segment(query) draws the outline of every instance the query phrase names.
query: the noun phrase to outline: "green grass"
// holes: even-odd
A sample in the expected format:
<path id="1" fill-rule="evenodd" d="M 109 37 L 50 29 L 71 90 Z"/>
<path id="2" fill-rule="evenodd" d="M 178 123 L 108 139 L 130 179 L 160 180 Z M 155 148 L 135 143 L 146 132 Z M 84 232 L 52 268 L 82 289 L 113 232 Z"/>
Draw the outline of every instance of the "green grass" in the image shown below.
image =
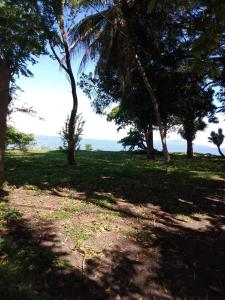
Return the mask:
<path id="1" fill-rule="evenodd" d="M 55 264 L 56 268 L 60 270 L 69 270 L 74 268 L 74 265 L 70 263 L 70 262 L 66 260 L 58 259 Z"/>
<path id="2" fill-rule="evenodd" d="M 70 212 L 64 211 L 52 211 L 54 212 L 50 212 L 48 215 L 48 218 L 53 219 L 65 219 L 73 217 L 74 214 Z"/>
<path id="3" fill-rule="evenodd" d="M 140 232 L 142 231 L 136 230 L 127 230 L 129 231 L 125 231 L 124 234 L 126 237 L 135 239 L 136 240 L 143 242 L 146 244 L 150 245 L 152 241 L 151 238 L 150 234 L 148 232 L 144 231 Z"/>
<path id="4" fill-rule="evenodd" d="M 53 188 L 67 187 L 72 191 L 82 192 L 87 196 L 87 200 L 100 207 L 107 208 L 114 201 L 115 197 L 122 198 L 129 202 L 140 204 L 151 203 L 155 205 L 159 205 L 164 211 L 175 214 L 188 215 L 198 212 L 197 207 L 199 203 L 204 206 L 206 205 L 205 197 L 213 194 L 213 192 L 224 186 L 224 161 L 217 157 L 207 157 L 198 155 L 191 160 L 187 160 L 183 155 L 176 155 L 172 157 L 172 163 L 168 166 L 164 164 L 162 160 L 148 161 L 144 155 L 140 155 L 121 152 L 91 152 L 81 151 L 77 152 L 77 168 L 73 170 L 66 167 L 66 153 L 63 151 L 33 152 L 23 153 L 16 151 L 7 152 L 6 161 L 6 176 L 9 187 L 23 187 L 27 188 L 32 187 L 37 194 L 48 192 Z"/>
<path id="5" fill-rule="evenodd" d="M 82 252 L 86 252 L 85 246 L 84 243 L 88 238 L 93 237 L 95 236 L 95 232 L 89 227 L 82 224 L 69 224 L 71 225 L 67 226 L 66 232 L 74 242 L 74 249 L 79 251 Z"/>
<path id="6" fill-rule="evenodd" d="M 1 230 L 0 243 L 0 299 L 15 300 L 22 300 L 20 299 L 29 300 L 47 300 L 49 298 L 45 292 L 40 290 L 39 289 L 43 282 L 42 281 L 43 276 L 49 268 L 54 267 L 56 263 L 55 264 L 56 259 L 53 253 L 48 249 L 41 246 L 33 239 L 32 232 L 24 222 L 21 214 L 13 209 L 10 209 L 9 205 L 4 202 L 0 202 L 0 224 L 2 224 Z"/>
<path id="7" fill-rule="evenodd" d="M 151 246 L 152 239 L 147 230 L 132 229 L 145 215 L 139 217 L 132 215 L 132 210 L 122 211 L 117 207 L 116 200 L 132 203 L 137 209 L 144 208 L 147 203 L 157 207 L 163 212 L 173 214 L 173 217 L 186 222 L 216 214 L 215 207 L 210 199 L 224 197 L 225 181 L 224 172 L 225 168 L 224 161 L 217 157 L 207 157 L 199 155 L 188 161 L 183 155 L 173 155 L 171 164 L 166 166 L 162 160 L 148 161 L 143 155 L 109 152 L 94 152 L 78 151 L 77 156 L 77 169 L 71 169 L 66 166 L 66 155 L 65 151 L 30 152 L 8 151 L 6 157 L 6 169 L 7 189 L 23 188 L 33 191 L 33 196 L 36 200 L 46 194 L 53 195 L 55 190 L 67 189 L 69 194 L 59 200 L 59 209 L 44 216 L 50 219 L 69 219 L 75 216 L 79 216 L 80 222 L 69 220 L 66 224 L 65 231 L 74 242 L 74 249 L 87 253 L 100 253 L 104 250 L 104 246 L 85 244 L 90 239 L 100 237 L 102 232 L 109 232 L 120 229 L 117 225 L 117 218 L 130 218 L 131 230 L 121 231 L 127 238 L 131 238 Z M 69 262 L 56 258 L 51 250 L 37 243 L 31 231 L 20 213 L 9 207 L 8 203 L 1 201 L 0 206 L 0 229 L 1 233 L 0 246 L 0 299 L 18 300 L 22 299 L 43 300 L 50 299 L 40 287 L 45 286 L 43 282 L 46 274 L 52 269 L 65 270 L 74 268 Z M 79 200 L 79 194 L 85 196 Z M 91 214 L 92 219 L 88 219 Z"/>

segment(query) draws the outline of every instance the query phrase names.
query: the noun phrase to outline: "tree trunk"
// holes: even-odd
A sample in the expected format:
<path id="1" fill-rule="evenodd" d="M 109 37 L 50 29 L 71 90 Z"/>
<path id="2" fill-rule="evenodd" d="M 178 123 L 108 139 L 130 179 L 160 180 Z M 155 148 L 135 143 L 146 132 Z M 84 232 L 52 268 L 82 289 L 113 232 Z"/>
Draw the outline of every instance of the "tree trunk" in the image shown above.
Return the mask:
<path id="1" fill-rule="evenodd" d="M 142 78 L 143 78 L 145 85 L 146 88 L 152 101 L 153 106 L 154 108 L 157 124 L 159 128 L 162 146 L 163 150 L 164 160 L 167 164 L 168 163 L 170 162 L 170 158 L 166 142 L 166 138 L 163 132 L 164 132 L 160 114 L 158 102 L 155 96 L 153 91 L 146 74 L 139 57 L 137 53 L 136 54 L 136 59 L 138 68 Z"/>
<path id="2" fill-rule="evenodd" d="M 9 94 L 10 76 L 10 72 L 7 66 L 4 62 L 0 60 L 0 188 L 1 190 L 4 180 L 4 166 L 5 146 L 6 126 L 6 122 L 8 109 L 9 99 Z"/>
<path id="3" fill-rule="evenodd" d="M 193 143 L 191 139 L 187 139 L 187 158 L 189 159 L 193 158 Z"/>
<path id="4" fill-rule="evenodd" d="M 153 135 L 153 129 L 151 125 L 148 130 L 145 131 L 145 137 L 147 148 L 147 158 L 153 160 L 154 160 L 155 156 L 154 150 Z"/>
<path id="5" fill-rule="evenodd" d="M 225 156 L 221 150 L 219 146 L 216 147 L 218 147 L 218 151 L 223 158 L 225 158 Z"/>
<path id="6" fill-rule="evenodd" d="M 136 52 L 137 46 L 137 42 L 135 42 L 135 37 L 133 38 L 132 28 L 131 31 L 129 27 L 129 23 L 126 18 L 127 14 L 129 20 L 129 5 L 127 1 L 121 0 L 117 0 L 117 5 L 120 11 L 119 14 L 121 14 L 122 25 L 125 29 L 126 33 L 122 31 L 122 33 L 128 40 L 130 44 L 131 44 L 134 51 L 134 58 L 136 61 L 139 72 L 144 82 L 147 91 L 149 95 L 153 105 L 155 113 L 157 125 L 158 125 L 160 134 L 163 151 L 164 159 L 165 163 L 169 163 L 170 162 L 170 158 L 169 153 L 167 148 L 166 139 L 164 138 L 163 131 L 163 127 L 159 110 L 159 105 L 147 76 L 144 68 L 142 64 L 139 56 L 137 50 Z"/>
<path id="7" fill-rule="evenodd" d="M 65 0 L 61 0 L 61 14 L 59 18 L 59 26 L 62 38 L 63 45 L 65 52 L 65 61 L 66 67 L 64 67 L 69 77 L 71 88 L 73 102 L 73 106 L 71 112 L 69 120 L 68 133 L 68 140 L 69 138 L 68 147 L 68 152 L 67 156 L 68 164 L 69 166 L 73 166 L 76 165 L 75 156 L 75 141 L 76 123 L 75 121 L 77 113 L 78 107 L 78 101 L 76 88 L 76 84 L 71 64 L 71 59 L 70 55 L 68 39 L 67 34 L 65 30 L 64 15 L 63 15 L 65 3 Z"/>

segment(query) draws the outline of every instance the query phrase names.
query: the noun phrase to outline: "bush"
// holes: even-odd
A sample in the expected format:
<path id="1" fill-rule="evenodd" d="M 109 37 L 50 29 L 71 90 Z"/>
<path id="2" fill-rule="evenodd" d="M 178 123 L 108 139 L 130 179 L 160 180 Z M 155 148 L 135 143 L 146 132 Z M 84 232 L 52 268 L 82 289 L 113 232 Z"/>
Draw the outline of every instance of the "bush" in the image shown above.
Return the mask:
<path id="1" fill-rule="evenodd" d="M 14 149 L 20 149 L 18 150 L 26 151 L 28 148 L 28 146 L 33 146 L 35 143 L 35 138 L 33 134 L 26 134 L 19 131 L 14 127 L 12 126 L 8 126 L 6 132 L 6 147 L 12 146 L 11 147 Z"/>
<path id="2" fill-rule="evenodd" d="M 85 146 L 85 150 L 88 151 L 93 151 L 94 150 L 92 145 L 90 144 L 86 144 Z"/>
<path id="3" fill-rule="evenodd" d="M 75 126 L 76 130 L 74 135 L 75 145 L 75 150 L 79 150 L 80 146 L 80 142 L 82 138 L 84 123 L 85 125 L 85 121 L 83 118 L 82 114 L 78 114 L 75 118 Z M 59 133 L 61 137 L 63 142 L 63 146 L 62 148 L 66 150 L 68 149 L 69 137 L 68 131 L 69 125 L 69 117 L 68 115 L 64 125 L 62 129 Z"/>

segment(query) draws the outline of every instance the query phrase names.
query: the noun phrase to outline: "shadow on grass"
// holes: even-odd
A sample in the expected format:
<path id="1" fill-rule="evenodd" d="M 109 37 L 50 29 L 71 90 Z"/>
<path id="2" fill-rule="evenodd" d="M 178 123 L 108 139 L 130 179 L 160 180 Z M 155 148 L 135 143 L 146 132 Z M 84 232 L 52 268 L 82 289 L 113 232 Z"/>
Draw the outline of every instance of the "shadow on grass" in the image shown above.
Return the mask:
<path id="1" fill-rule="evenodd" d="M 71 267 L 66 271 L 60 266 L 60 256 L 66 257 L 67 253 L 58 251 L 55 246 L 58 242 L 54 233 L 51 232 L 52 228 L 50 223 L 43 228 L 41 232 L 36 228 L 33 232 L 29 227 L 29 223 L 17 212 L 5 208 L 1 211 L 0 226 L 3 221 L 3 227 L 1 228 L 0 249 L 0 299 L 9 300 L 31 300 L 66 299 L 70 300 L 79 299 L 106 299 L 104 290 L 93 281 L 84 276 L 79 270 Z M 68 264 L 61 262 L 66 269 Z"/>
<path id="2" fill-rule="evenodd" d="M 58 241 L 52 230 L 51 223 L 47 224 L 41 233 L 36 227 L 33 232 L 29 227 L 29 220 L 24 220 L 18 212 L 6 210 L 4 228 L 1 235 L 0 246 L 0 299 L 9 300 L 46 300 L 121 299 L 153 299 L 157 300 L 166 299 L 225 299 L 225 241 L 224 232 L 218 226 L 204 231 L 186 229 L 175 223 L 165 219 L 166 227 L 143 227 L 138 236 L 144 238 L 144 240 L 132 238 L 124 241 L 120 245 L 105 251 L 100 255 L 87 260 L 84 274 L 75 268 L 63 270 L 58 267 L 57 262 L 61 256 L 65 257 L 67 253 L 58 251 L 54 248 Z"/>
<path id="3" fill-rule="evenodd" d="M 56 193 L 58 188 L 67 187 L 76 192 L 84 193 L 86 199 L 102 206 L 101 200 L 105 199 L 110 202 L 113 202 L 114 197 L 123 199 L 128 203 L 159 206 L 161 210 L 167 213 L 178 214 L 189 216 L 195 213 L 207 214 L 214 218 L 225 214 L 225 203 L 224 199 L 225 183 L 225 163 L 217 158 L 212 158 L 198 157 L 192 160 L 187 160 L 182 157 L 174 157 L 173 162 L 170 166 L 165 166 L 162 161 L 149 162 L 143 156 L 123 153 L 103 152 L 89 152 L 81 151 L 77 153 L 78 163 L 78 167 L 74 170 L 68 169 L 65 165 L 65 153 L 62 151 L 49 151 L 51 152 L 27 153 L 26 155 L 18 153 L 8 155 L 7 162 L 7 178 L 9 185 L 22 186 L 28 186 L 32 185 L 41 190 L 52 190 L 53 194 Z"/>
<path id="4" fill-rule="evenodd" d="M 102 253 L 102 255 L 86 261 L 86 267 L 84 275 L 76 270 L 59 271 L 54 267 L 55 257 L 54 250 L 44 247 L 42 241 L 35 238 L 29 230 L 26 238 L 16 234 L 17 229 L 27 232 L 27 224 L 23 219 L 12 226 L 8 224 L 3 239 L 4 250 L 2 255 L 8 257 L 0 272 L 4 279 L 2 287 L 9 285 L 8 294 L 16 285 L 20 274 L 26 274 L 21 280 L 20 294 L 5 299 L 113 299 L 225 299 L 225 237 L 224 233 L 225 219 L 225 212 L 224 193 L 225 187 L 223 162 L 217 159 L 198 158 L 188 162 L 182 159 L 175 158 L 173 164 L 166 168 L 161 161 L 148 162 L 142 157 L 123 154 L 103 153 L 91 153 L 79 152 L 78 157 L 79 165 L 77 170 L 69 170 L 64 167 L 64 152 L 50 152 L 38 154 L 29 154 L 24 157 L 12 156 L 8 158 L 7 171 L 9 184 L 18 186 L 33 185 L 41 190 L 60 191 L 60 188 L 69 187 L 73 193 L 71 197 L 76 198 L 77 192 L 85 194 L 83 201 L 89 201 L 107 209 L 119 211 L 129 217 L 140 217 L 128 209 L 124 210 L 116 206 L 115 198 L 121 198 L 138 206 L 140 204 L 155 208 L 153 212 L 159 222 L 158 226 L 145 226 L 122 244 Z M 180 214 L 191 217 L 194 213 L 205 214 L 209 224 L 200 230 L 196 228 L 187 228 L 173 218 L 173 214 Z M 20 249 L 35 249 L 36 255 L 20 254 Z M 53 242 L 55 237 L 50 228 L 45 228 L 49 235 L 49 239 Z M 114 206 L 107 208 L 106 200 Z M 11 247 L 4 246 L 4 243 L 12 243 Z M 20 267 L 14 267 L 18 260 Z M 28 263 L 23 264 L 27 257 Z M 196 215 L 192 218 L 198 219 Z M 29 294 L 26 289 L 28 285 Z"/>
<path id="5" fill-rule="evenodd" d="M 116 295 L 120 295 L 122 299 L 219 299 L 225 299 L 225 255 L 224 251 L 225 243 L 224 232 L 216 232 L 209 230 L 202 232 L 195 230 L 190 230 L 182 228 L 173 224 L 167 224 L 168 230 L 160 228 L 146 228 L 140 234 L 144 233 L 149 235 L 149 244 L 140 242 L 140 240 L 125 244 L 119 249 L 114 249 L 105 253 L 105 257 L 98 257 L 93 259 L 88 262 L 87 271 L 88 276 L 97 276 L 99 282 L 114 296 L 109 299 L 116 299 Z"/>

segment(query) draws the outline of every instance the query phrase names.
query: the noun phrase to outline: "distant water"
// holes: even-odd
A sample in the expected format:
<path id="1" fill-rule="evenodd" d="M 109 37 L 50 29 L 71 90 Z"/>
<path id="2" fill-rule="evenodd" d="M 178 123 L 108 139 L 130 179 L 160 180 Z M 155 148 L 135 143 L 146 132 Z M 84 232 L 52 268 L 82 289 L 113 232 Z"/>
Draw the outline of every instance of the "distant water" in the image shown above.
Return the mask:
<path id="1" fill-rule="evenodd" d="M 82 139 L 81 143 L 80 144 L 80 149 L 84 151 L 86 143 L 87 144 L 91 144 L 94 150 L 111 151 L 120 151 L 124 150 L 121 144 L 114 140 L 109 140 L 87 139 Z M 36 146 L 37 148 L 46 149 L 58 149 L 61 145 L 62 147 L 62 141 L 60 137 L 58 136 L 47 136 L 37 135 L 39 136 L 35 136 L 36 140 Z M 185 152 L 186 150 L 186 144 L 184 140 L 168 140 L 168 147 L 170 152 Z M 194 143 L 194 152 L 201 153 L 209 153 L 218 155 L 218 152 L 216 147 L 211 147 L 203 145 L 195 145 Z M 159 141 L 155 141 L 155 148 L 159 150 L 161 150 L 161 146 Z M 224 152 L 225 154 L 225 149 L 222 149 Z"/>

